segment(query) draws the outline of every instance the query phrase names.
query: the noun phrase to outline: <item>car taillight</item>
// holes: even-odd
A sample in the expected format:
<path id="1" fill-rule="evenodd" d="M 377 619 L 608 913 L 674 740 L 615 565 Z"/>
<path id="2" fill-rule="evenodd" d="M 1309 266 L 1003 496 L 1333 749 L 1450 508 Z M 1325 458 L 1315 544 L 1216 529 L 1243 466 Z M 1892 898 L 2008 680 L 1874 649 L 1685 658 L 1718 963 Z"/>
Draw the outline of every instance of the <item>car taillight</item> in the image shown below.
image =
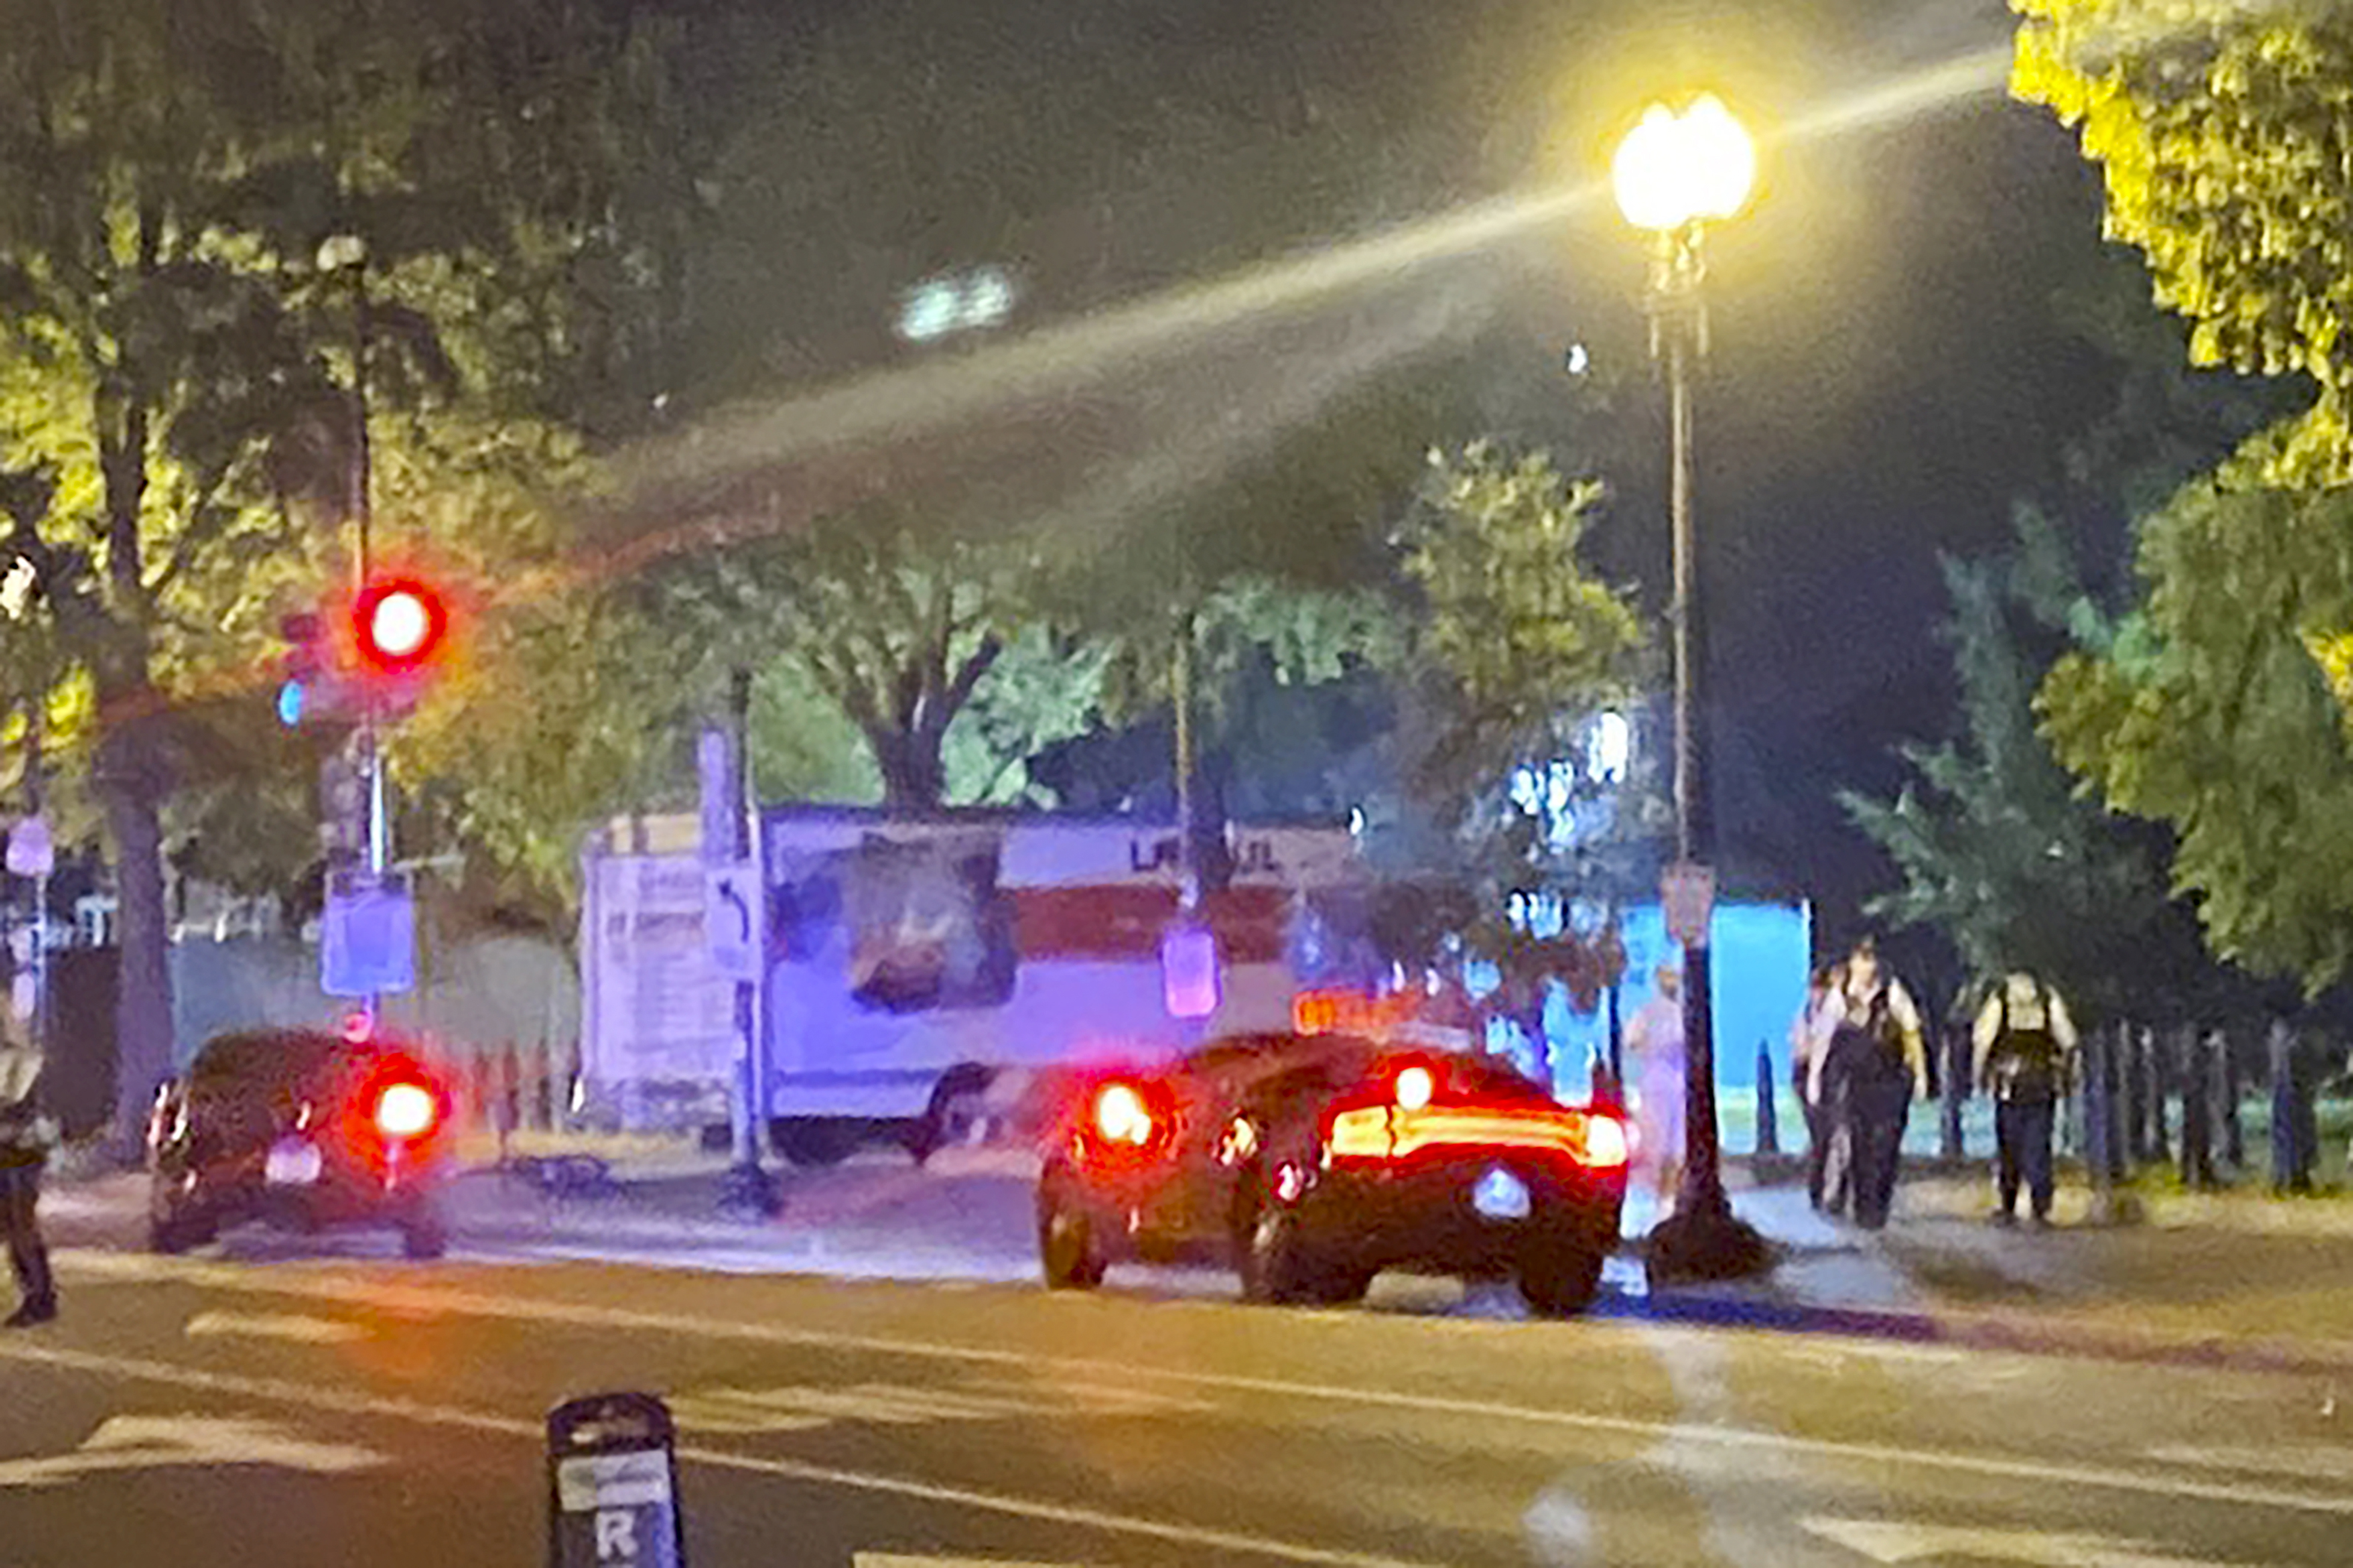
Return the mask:
<path id="1" fill-rule="evenodd" d="M 1104 1086 L 1095 1095 L 1092 1118 L 1094 1133 L 1104 1143 L 1141 1148 L 1152 1140 L 1155 1131 L 1155 1119 L 1142 1093 L 1131 1085 L 1114 1082 Z"/>
<path id="2" fill-rule="evenodd" d="M 377 1129 L 388 1138 L 409 1139 L 420 1137 L 432 1131 L 439 1117 L 439 1108 L 435 1095 L 423 1086 L 409 1082 L 396 1082 L 385 1087 L 378 1094 L 375 1114 Z"/>
<path id="3" fill-rule="evenodd" d="M 1630 1156 L 1630 1144 L 1625 1124 L 1619 1118 L 1593 1112 L 1586 1116 L 1581 1163 L 1592 1168 L 1613 1169 L 1626 1165 Z"/>
<path id="4" fill-rule="evenodd" d="M 1396 1104 L 1402 1110 L 1409 1111 L 1419 1110 L 1429 1106 L 1435 1095 L 1436 1080 L 1432 1071 L 1427 1067 L 1417 1065 L 1404 1068 L 1395 1077 L 1393 1089 Z"/>

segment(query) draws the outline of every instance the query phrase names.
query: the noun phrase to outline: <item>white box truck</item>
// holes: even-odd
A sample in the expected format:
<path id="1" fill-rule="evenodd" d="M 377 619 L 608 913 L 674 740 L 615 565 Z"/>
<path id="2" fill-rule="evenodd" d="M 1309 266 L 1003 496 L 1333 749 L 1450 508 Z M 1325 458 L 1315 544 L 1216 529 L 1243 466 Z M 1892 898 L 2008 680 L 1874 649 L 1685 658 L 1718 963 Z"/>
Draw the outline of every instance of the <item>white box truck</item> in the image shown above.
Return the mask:
<path id="1" fill-rule="evenodd" d="M 1234 875 L 1198 911 L 1219 955 L 1214 1008 L 1195 1021 L 1171 1016 L 1162 944 L 1178 912 L 1178 842 L 1172 827 L 1123 820 L 977 810 L 914 816 L 867 809 L 792 806 L 764 810 L 760 836 L 768 934 L 762 1001 L 765 1108 L 777 1149 L 795 1163 L 830 1163 L 868 1142 L 895 1142 L 921 1158 L 1062 1068 L 1171 1053 L 1193 1038 L 1290 1026 L 1303 953 L 1313 954 L 1314 894 L 1348 889 L 1361 874 L 1353 837 L 1342 827 L 1233 826 L 1228 834 Z M 583 974 L 590 998 L 584 1059 L 593 1085 L 628 1099 L 627 1079 L 640 1058 L 670 1074 L 699 1058 L 702 1077 L 725 1081 L 712 1032 L 724 1013 L 717 998 L 681 995 L 726 983 L 682 951 L 657 959 L 635 951 L 620 892 L 677 884 L 659 910 L 641 897 L 634 908 L 675 943 L 692 914 L 689 871 L 700 877 L 692 848 L 673 840 L 660 852 L 590 854 Z M 649 1022 L 681 1037 L 666 1045 L 629 1037 Z M 637 994 L 648 982 L 665 993 L 657 1005 Z M 617 965 L 645 977 L 636 988 L 617 978 Z M 668 878 L 648 862 L 679 861 Z"/>

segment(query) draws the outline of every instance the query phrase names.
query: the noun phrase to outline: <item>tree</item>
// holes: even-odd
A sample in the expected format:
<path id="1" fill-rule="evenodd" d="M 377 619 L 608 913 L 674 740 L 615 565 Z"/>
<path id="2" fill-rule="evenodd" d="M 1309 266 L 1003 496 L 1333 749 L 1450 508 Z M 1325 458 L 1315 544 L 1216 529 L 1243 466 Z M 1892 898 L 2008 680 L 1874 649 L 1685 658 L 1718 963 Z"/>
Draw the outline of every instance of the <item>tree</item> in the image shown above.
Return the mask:
<path id="1" fill-rule="evenodd" d="M 1609 873 L 1610 854 L 1651 827 L 1642 775 L 1588 764 L 1589 731 L 1599 713 L 1635 703 L 1649 674 L 1649 635 L 1630 594 L 1588 574 L 1579 555 L 1585 534 L 1606 498 L 1599 479 L 1566 478 L 1544 453 L 1512 455 L 1482 441 L 1451 454 L 1432 450 L 1421 495 L 1398 536 L 1401 573 L 1411 597 L 1399 672 L 1402 709 L 1400 775 L 1406 806 L 1389 824 L 1419 887 L 1398 903 L 1390 922 L 1399 931 L 1419 930 L 1423 962 L 1454 941 L 1502 969 L 1504 1005 L 1534 1036 L 1547 989 L 1559 983 L 1585 1006 L 1613 976 L 1608 931 L 1578 928 L 1574 905 L 1622 892 Z M 1416 909 L 1440 920 L 1473 910 L 1469 924 L 1451 929 L 1409 917 Z"/>
<path id="2" fill-rule="evenodd" d="M 151 1085 L 168 1069 L 172 1041 L 162 822 L 185 758 L 190 699 L 247 679 L 278 602 L 320 574 L 328 524 L 349 504 L 351 289 L 320 257 L 322 240 L 348 234 L 364 242 L 376 303 L 371 392 L 389 409 L 421 409 L 493 363 L 512 388 L 558 363 L 565 340 L 551 301 L 566 264 L 600 241 L 596 141 L 579 134 L 604 104 L 597 56 L 612 40 L 582 9 L 550 0 L 486 11 L 449 1 L 389 12 L 362 0 L 137 0 L 100 8 L 3 0 L 0 30 L 11 42 L 0 69 L 0 437 L 9 467 L 7 552 L 31 563 L 67 680 L 88 679 L 97 708 L 88 762 L 114 847 L 122 945 L 116 1143 L 135 1148 Z"/>
<path id="3" fill-rule="evenodd" d="M 2340 481 L 2353 471 L 2353 167 L 2342 155 L 2353 121 L 2343 83 L 2353 77 L 2353 19 L 2335 5 L 2250 5 L 2240 0 L 2015 0 L 2021 16 L 2011 90 L 2079 129 L 2084 153 L 2105 171 L 2107 232 L 2144 252 L 2158 301 L 2189 320 L 2194 363 L 2309 379 L 2319 395 L 2300 428 L 2274 452 L 2282 471 Z"/>
<path id="4" fill-rule="evenodd" d="M 2189 486 L 2140 526 L 2137 563 L 2145 601 L 2103 645 L 2068 655 L 2052 672 L 2038 700 L 2044 728 L 2061 762 L 2095 786 L 2110 806 L 2169 824 L 2177 836 L 2174 882 L 2195 898 L 2208 942 L 2219 955 L 2259 973 L 2294 977 L 2315 994 L 2343 978 L 2353 957 L 2353 574 L 2341 545 L 2353 532 L 2353 502 L 2343 491 L 2289 492 L 2252 481 L 2271 454 L 2260 450 L 2245 463 Z"/>
<path id="5" fill-rule="evenodd" d="M 2067 624 L 2097 637 L 2102 622 L 2084 593 L 2053 524 L 2031 508 L 2020 508 L 2014 550 L 1976 562 L 1944 562 L 1952 610 L 1946 630 L 1959 686 L 1962 734 L 1957 741 L 1901 748 L 1915 778 L 1891 802 L 1844 792 L 1840 800 L 1852 820 L 1895 864 L 1903 884 L 1868 907 L 1897 926 L 1930 926 L 1950 941 L 1973 975 L 1985 978 L 2021 965 L 2049 977 L 2081 1005 L 2111 1016 L 2142 1015 L 2194 999 L 2211 975 L 2190 912 L 2170 897 L 2167 836 L 2087 801 L 2038 732 L 2033 698 L 2045 672 L 2068 644 Z"/>
<path id="6" fill-rule="evenodd" d="M 995 768 L 966 760 L 984 790 L 1053 736 L 1037 731 L 1083 723 L 1091 709 L 1083 690 L 1089 662 L 1068 658 L 1035 605 L 1039 563 L 1017 548 L 955 535 L 888 505 L 871 503 L 827 514 L 807 526 L 673 555 L 649 577 L 638 606 L 673 640 L 672 668 L 682 681 L 715 666 L 788 664 L 853 726 L 871 756 L 886 807 L 913 811 L 935 809 L 948 798 L 949 732 L 969 711 L 993 727 L 974 738 L 1001 748 Z M 1018 651 L 1032 690 L 1075 671 L 1081 691 L 1058 690 L 1025 711 L 1009 695 L 984 703 L 982 693 L 1010 649 Z"/>

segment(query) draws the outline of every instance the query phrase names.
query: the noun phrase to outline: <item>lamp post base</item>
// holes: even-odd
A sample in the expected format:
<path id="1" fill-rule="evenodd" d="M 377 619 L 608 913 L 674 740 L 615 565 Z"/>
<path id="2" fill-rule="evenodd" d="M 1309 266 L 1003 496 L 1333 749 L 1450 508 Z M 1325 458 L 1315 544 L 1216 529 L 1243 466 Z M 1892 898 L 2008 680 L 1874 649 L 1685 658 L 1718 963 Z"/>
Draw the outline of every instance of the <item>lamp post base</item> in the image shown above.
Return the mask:
<path id="1" fill-rule="evenodd" d="M 1683 1205 L 1651 1229 L 1646 1240 L 1646 1272 L 1653 1280 L 1667 1282 L 1704 1282 L 1750 1278 L 1768 1271 L 1774 1264 L 1774 1249 L 1762 1235 L 1734 1214 L 1720 1192 L 1710 1201 Z"/>
<path id="2" fill-rule="evenodd" d="M 742 1162 L 731 1166 L 723 1179 L 719 1205 L 723 1215 L 747 1220 L 773 1219 L 783 1212 L 784 1205 L 772 1175 L 756 1162 Z"/>

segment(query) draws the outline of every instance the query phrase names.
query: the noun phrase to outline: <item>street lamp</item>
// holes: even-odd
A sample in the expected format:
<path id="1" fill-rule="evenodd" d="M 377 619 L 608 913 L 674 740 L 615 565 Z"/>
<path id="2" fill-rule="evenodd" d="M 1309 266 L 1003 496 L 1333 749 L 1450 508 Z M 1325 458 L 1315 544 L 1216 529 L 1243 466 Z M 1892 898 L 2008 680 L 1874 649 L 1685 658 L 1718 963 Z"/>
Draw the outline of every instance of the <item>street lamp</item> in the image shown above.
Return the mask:
<path id="1" fill-rule="evenodd" d="M 1733 1215 L 1723 1186 L 1715 1106 L 1708 928 L 1713 895 L 1714 826 L 1703 697 L 1707 643 L 1693 516 L 1692 371 L 1707 349 L 1703 241 L 1708 225 L 1738 216 L 1750 198 L 1757 165 L 1753 140 L 1720 100 L 1704 94 L 1679 110 L 1654 103 L 1622 141 L 1612 162 L 1613 186 L 1627 222 L 1649 233 L 1653 246 L 1646 297 L 1653 356 L 1662 364 L 1669 391 L 1672 457 L 1670 494 L 1673 595 L 1671 617 L 1674 671 L 1674 799 L 1678 864 L 1671 872 L 1665 899 L 1670 928 L 1684 947 L 1683 1001 L 1686 1059 L 1685 1155 L 1674 1211 L 1650 1236 L 1649 1267 L 1663 1278 L 1728 1278 L 1757 1272 L 1769 1261 L 1763 1239 Z"/>

